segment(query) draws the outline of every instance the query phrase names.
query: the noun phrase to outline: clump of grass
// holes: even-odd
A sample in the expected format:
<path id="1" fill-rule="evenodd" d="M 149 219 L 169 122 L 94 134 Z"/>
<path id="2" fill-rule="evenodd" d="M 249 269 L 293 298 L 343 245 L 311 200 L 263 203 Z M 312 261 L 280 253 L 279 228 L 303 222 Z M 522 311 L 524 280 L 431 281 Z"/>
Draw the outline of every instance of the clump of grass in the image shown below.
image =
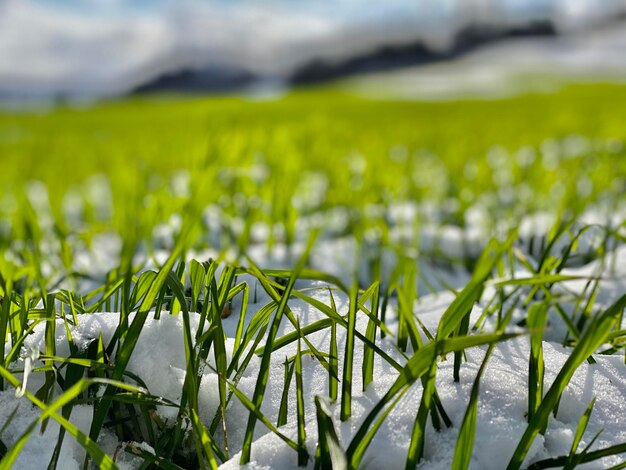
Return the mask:
<path id="1" fill-rule="evenodd" d="M 535 412 L 529 420 L 529 424 L 516 449 L 508 465 L 508 469 L 520 468 L 527 453 L 534 439 L 538 433 L 545 431 L 550 414 L 555 411 L 563 391 L 576 370 L 598 347 L 604 343 L 613 328 L 618 317 L 623 311 L 626 306 L 626 295 L 618 299 L 614 304 L 601 314 L 594 318 L 577 344 L 551 386 L 546 393 Z"/>

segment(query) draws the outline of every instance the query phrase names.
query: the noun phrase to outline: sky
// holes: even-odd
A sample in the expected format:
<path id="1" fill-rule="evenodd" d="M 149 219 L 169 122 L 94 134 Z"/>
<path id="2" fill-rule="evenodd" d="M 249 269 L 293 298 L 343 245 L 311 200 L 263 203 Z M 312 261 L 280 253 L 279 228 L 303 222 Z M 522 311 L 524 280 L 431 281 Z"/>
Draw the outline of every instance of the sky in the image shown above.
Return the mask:
<path id="1" fill-rule="evenodd" d="M 386 46 L 401 46 L 419 43 L 435 53 L 444 53 L 452 48 L 459 33 L 470 27 L 506 29 L 527 27 L 538 22 L 550 23 L 558 33 L 568 34 L 594 27 L 626 11 L 626 0 L 390 0 L 372 4 L 363 0 L 304 1 L 257 1 L 143 0 L 138 2 L 93 0 L 6 0 L 0 3 L 0 97 L 44 98 L 49 97 L 100 97 L 123 94 L 164 74 L 182 70 L 213 69 L 243 71 L 267 80 L 285 80 L 300 68 L 318 59 L 333 64 L 372 53 Z"/>

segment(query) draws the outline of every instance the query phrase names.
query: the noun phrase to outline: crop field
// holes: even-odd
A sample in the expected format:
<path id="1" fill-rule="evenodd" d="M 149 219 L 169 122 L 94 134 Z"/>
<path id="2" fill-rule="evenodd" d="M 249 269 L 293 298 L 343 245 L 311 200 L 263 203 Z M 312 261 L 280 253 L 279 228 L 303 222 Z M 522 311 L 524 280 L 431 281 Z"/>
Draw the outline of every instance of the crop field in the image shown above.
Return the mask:
<path id="1" fill-rule="evenodd" d="M 304 89 L 268 101 L 229 97 L 145 96 L 98 104 L 0 112 L 0 335 L 4 340 L 0 361 L 0 469 L 159 468 L 337 469 L 418 468 L 626 468 L 626 90 L 626 86 L 600 83 L 571 85 L 559 91 L 503 99 L 430 102 L 379 101 L 349 96 L 332 87 Z"/>

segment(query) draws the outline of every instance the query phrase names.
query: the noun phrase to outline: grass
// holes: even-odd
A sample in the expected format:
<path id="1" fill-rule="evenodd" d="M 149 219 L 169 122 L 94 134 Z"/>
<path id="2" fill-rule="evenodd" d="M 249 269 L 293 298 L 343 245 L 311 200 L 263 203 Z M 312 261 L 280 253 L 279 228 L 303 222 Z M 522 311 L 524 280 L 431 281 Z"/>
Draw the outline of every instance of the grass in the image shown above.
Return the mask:
<path id="1" fill-rule="evenodd" d="M 610 213 L 622 209 L 626 180 L 625 132 L 620 111 L 626 103 L 626 86 L 599 84 L 571 86 L 557 93 L 499 100 L 434 103 L 374 102 L 347 96 L 331 89 L 304 90 L 272 102 L 248 102 L 238 98 L 130 99 L 79 109 L 61 107 L 41 113 L 0 113 L 0 332 L 6 342 L 0 360 L 1 389 L 15 388 L 43 412 L 10 446 L 0 439 L 1 468 L 9 468 L 28 439 L 51 419 L 60 423 L 57 445 L 48 466 L 56 468 L 63 441 L 72 435 L 86 451 L 84 467 L 116 468 L 115 457 L 101 450 L 103 432 L 111 432 L 147 468 L 215 468 L 241 450 L 240 464 L 251 462 L 261 424 L 294 451 L 293 465 L 321 468 L 359 468 L 386 419 L 410 390 L 422 390 L 412 429 L 407 435 L 406 469 L 423 462 L 429 415 L 435 431 L 459 428 L 453 468 L 468 468 L 472 460 L 481 381 L 494 349 L 520 335 L 529 335 L 527 426 L 508 465 L 520 469 L 537 434 L 544 434 L 575 371 L 601 354 L 626 354 L 622 320 L 626 296 L 607 308 L 596 301 L 602 274 L 577 277 L 563 271 L 595 260 L 609 268 L 612 249 L 624 241 L 625 220 L 589 226 L 579 218 L 590 207 Z M 180 316 L 186 365 L 180 396 L 175 402 L 152 394 L 129 366 L 146 322 L 166 315 Z M 439 396 L 436 380 L 442 358 L 454 356 L 452 380 L 460 383 L 467 350 L 479 347 L 488 351 L 473 381 L 462 422 L 451 421 Z M 106 309 L 121 313 L 111 340 L 96 339 L 83 351 L 72 340 L 72 326 Z M 594 404 L 582 416 L 570 454 L 533 463 L 536 468 L 580 463 L 623 453 L 623 443 L 577 453 Z M 559 338 L 570 356 L 552 384 L 544 383 L 544 345 L 551 321 L 561 322 L 567 334 Z M 346 237 L 354 242 L 355 259 L 347 279 L 329 271 L 335 260 L 317 263 L 316 247 Z M 456 294 L 432 333 L 414 312 L 420 293 L 444 289 Z M 353 398 L 375 385 L 379 366 L 396 371 L 397 379 L 356 423 L 353 418 Z M 551 229 L 529 238 L 516 227 L 524 217 L 544 211 L 556 220 Z M 268 414 L 268 381 L 275 361 L 280 360 L 282 382 L 277 418 Z M 328 396 L 306 397 L 308 361 L 324 369 Z M 207 419 L 200 404 L 208 371 L 216 376 L 216 413 Z M 237 401 L 247 412 L 240 449 L 236 447 L 228 417 Z M 70 422 L 74 406 L 93 404 L 93 418 L 87 435 Z M 289 264 L 289 270 L 255 265 L 253 251 L 260 247 Z M 479 243 L 463 234 L 460 251 L 443 244 L 450 230 L 467 231 L 479 229 Z M 25 341 L 36 328 L 44 328 L 43 351 L 24 351 Z M 97 260 L 98 245 L 112 237 L 120 242 L 111 260 Z M 319 312 L 321 319 L 309 324 L 292 307 L 296 300 Z M 456 269 L 467 274 L 465 285 L 455 286 L 441 276 Z M 349 442 L 340 442 L 337 429 L 344 420 L 355 429 Z M 255 374 L 255 388 L 247 395 L 240 387 L 246 374 Z M 43 385 L 33 394 L 24 386 L 35 374 Z M 57 356 L 57 337 L 67 342 L 69 357 Z M 161 405 L 175 409 L 175 418 L 165 421 L 159 414 Z M 568 291 L 567 281 L 587 281 L 582 292 Z M 471 314 L 477 304 L 483 309 L 479 321 L 472 325 Z M 234 334 L 227 333 L 228 316 L 236 317 Z M 591 233 L 600 233 L 599 242 L 583 246 Z M 311 338 L 326 332 L 323 346 Z M 312 436 L 317 438 L 316 449 L 306 448 Z M 361 370 L 361 388 L 353 384 Z M 210 246 L 213 257 L 200 255 Z"/>

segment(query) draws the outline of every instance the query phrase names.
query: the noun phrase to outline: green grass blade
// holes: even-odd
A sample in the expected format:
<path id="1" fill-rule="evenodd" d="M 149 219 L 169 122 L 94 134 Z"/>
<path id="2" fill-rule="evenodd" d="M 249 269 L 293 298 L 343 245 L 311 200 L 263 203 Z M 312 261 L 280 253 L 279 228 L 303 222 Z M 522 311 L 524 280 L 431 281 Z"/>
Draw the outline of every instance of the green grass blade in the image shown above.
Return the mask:
<path id="1" fill-rule="evenodd" d="M 585 455 L 583 453 L 578 459 L 576 456 L 577 449 L 586 429 L 596 400 L 594 397 L 581 417 L 576 430 L 570 451 L 570 454 L 567 462 L 564 467 L 564 470 L 572 470 L 576 465 L 580 463 L 580 459 Z"/>
<path id="2" fill-rule="evenodd" d="M 580 459 L 579 463 L 584 464 L 607 457 L 624 453 L 626 453 L 626 443 L 622 443 L 587 453 Z M 570 456 L 563 456 L 554 458 L 546 459 L 536 462 L 529 466 L 527 470 L 539 470 L 549 468 L 563 468 Z M 619 465 L 612 468 L 624 468 Z"/>
<path id="3" fill-rule="evenodd" d="M 304 404 L 304 391 L 302 375 L 302 359 L 301 342 L 298 338 L 295 362 L 296 392 L 297 425 L 298 433 L 298 466 L 302 467 L 306 466 L 309 459 L 308 452 L 306 448 L 305 409 Z M 296 326 L 298 332 L 300 333 L 299 321 Z"/>
<path id="4" fill-rule="evenodd" d="M 237 350 L 241 344 L 243 336 L 245 317 L 248 310 L 249 294 L 249 288 L 247 283 L 244 286 L 241 303 L 240 312 L 234 343 L 234 350 Z"/>
<path id="5" fill-rule="evenodd" d="M 251 320 L 241 343 L 235 350 L 230 365 L 229 363 L 228 374 L 229 375 L 237 368 L 243 368 L 239 364 L 239 360 L 246 351 L 248 345 L 257 334 L 258 338 L 258 331 L 264 331 L 268 324 L 272 313 L 277 308 L 278 302 L 272 301 L 257 311 L 257 312 Z M 249 353 L 253 356 L 256 349 L 253 348 Z M 255 341 L 255 346 L 259 344 L 259 341 Z"/>
<path id="6" fill-rule="evenodd" d="M 480 379 L 482 375 L 488 360 L 495 346 L 490 345 L 486 355 L 477 373 L 470 395 L 470 400 L 466 409 L 457 440 L 451 470 L 465 470 L 469 468 L 474 444 L 477 413 L 477 409 Z"/>
<path id="7" fill-rule="evenodd" d="M 155 271 L 150 270 L 141 274 L 135 285 L 131 295 L 131 301 L 132 309 L 136 309 L 145 297 L 153 282 L 157 275 Z M 102 298 L 99 303 L 95 305 L 95 309 L 91 308 L 88 310 L 95 312 L 99 307 L 100 302 L 102 302 Z"/>
<path id="8" fill-rule="evenodd" d="M 316 270 L 309 268 L 304 268 L 303 266 L 298 279 L 316 280 L 325 282 L 336 286 L 345 293 L 348 294 L 349 290 L 338 277 Z M 267 269 L 262 271 L 264 275 L 270 277 L 275 277 L 287 279 L 290 277 L 291 272 L 288 270 Z"/>
<path id="9" fill-rule="evenodd" d="M 284 375 L 284 383 L 279 410 L 276 427 L 280 427 L 287 424 L 288 414 L 288 406 L 289 392 L 291 383 L 295 369 L 295 365 L 286 358 L 284 365 L 285 370 Z"/>
<path id="10" fill-rule="evenodd" d="M 546 303 L 534 303 L 528 310 L 527 319 L 527 326 L 530 330 L 530 348 L 529 365 L 528 388 L 528 421 L 530 422 L 541 402 L 543 395 L 544 369 L 543 348 L 543 337 L 548 315 L 548 309 Z"/>
<path id="11" fill-rule="evenodd" d="M 54 356 L 56 352 L 56 317 L 55 298 L 54 294 L 48 294 L 46 301 L 46 316 L 45 339 L 45 347 L 46 355 L 50 356 Z M 53 364 L 52 361 L 43 361 L 48 368 L 45 373 L 45 382 L 35 395 L 44 402 L 48 402 L 52 394 L 56 378 L 55 373 L 52 368 Z M 42 422 L 42 432 L 46 430 L 47 420 Z"/>
<path id="12" fill-rule="evenodd" d="M 220 408 L 222 426 L 222 430 L 224 438 L 224 448 L 226 456 L 228 456 L 228 445 L 226 423 L 227 388 L 226 379 L 228 372 L 228 367 L 226 354 L 225 335 L 222 324 L 221 313 L 223 305 L 226 301 L 226 291 L 229 290 L 233 280 L 233 270 L 226 269 L 223 273 L 223 279 L 221 287 L 224 293 L 218 293 L 216 284 L 213 279 L 211 283 L 211 290 L 212 296 L 211 309 L 212 317 L 211 319 L 212 325 L 216 327 L 213 334 L 213 344 L 214 358 L 218 373 Z M 220 304 L 216 304 L 215 299 L 221 298 Z M 195 373 L 199 375 L 198 369 Z"/>
<path id="13" fill-rule="evenodd" d="M 331 325 L 330 339 L 329 356 L 329 396 L 332 401 L 336 401 L 338 394 L 338 352 L 337 341 L 336 324 L 334 321 Z"/>
<path id="14" fill-rule="evenodd" d="M 318 444 L 316 452 L 315 470 L 324 470 L 328 469 L 341 470 L 347 470 L 348 466 L 346 456 L 339 441 L 330 413 L 327 406 L 320 397 L 316 396 L 315 401 L 318 429 Z"/>
<path id="15" fill-rule="evenodd" d="M 561 282 L 577 280 L 585 280 L 590 278 L 586 276 L 553 274 L 544 274 L 531 277 L 502 280 L 497 281 L 493 284 L 500 287 L 509 286 L 535 286 L 545 284 L 553 284 L 557 282 Z"/>
<path id="16" fill-rule="evenodd" d="M 421 340 L 414 316 L 414 305 L 416 294 L 416 284 L 417 268 L 414 260 L 409 259 L 403 261 L 404 269 L 403 267 L 404 275 L 401 286 L 396 289 L 398 296 L 398 347 L 404 352 L 406 352 L 408 338 L 410 338 L 412 347 L 415 352 L 421 345 Z"/>
<path id="17" fill-rule="evenodd" d="M 326 318 L 312 323 L 299 330 L 292 331 L 276 339 L 272 346 L 272 353 L 310 334 L 326 329 L 334 323 L 333 319 Z M 265 352 L 266 346 L 258 348 L 254 354 L 261 355 Z"/>
<path id="18" fill-rule="evenodd" d="M 354 279 L 350 292 L 349 309 L 347 331 L 346 346 L 344 352 L 344 360 L 342 381 L 341 404 L 340 418 L 343 421 L 347 420 L 351 415 L 352 383 L 353 360 L 356 323 L 358 284 Z"/>
<path id="19" fill-rule="evenodd" d="M 431 409 L 433 399 L 433 395 L 435 391 L 435 385 L 437 366 L 436 357 L 431 364 L 426 374 L 422 376 L 423 390 L 416 418 L 414 422 L 405 468 L 407 470 L 411 470 L 415 469 L 418 463 L 423 457 L 427 421 L 428 415 Z"/>
<path id="20" fill-rule="evenodd" d="M 453 378 L 454 382 L 460 382 L 460 371 L 462 360 L 464 355 L 464 351 L 457 351 L 454 353 Z M 467 335 L 469 331 L 471 309 L 463 317 L 458 327 L 455 332 L 455 336 L 463 336 Z"/>
<path id="21" fill-rule="evenodd" d="M 365 391 L 368 385 L 373 382 L 374 377 L 374 348 L 369 347 L 368 343 L 364 343 L 362 369 L 363 391 Z M 379 290 L 380 284 L 376 282 L 374 291 L 372 294 L 371 309 L 371 313 L 374 318 L 377 318 L 378 314 Z M 370 317 L 367 327 L 365 336 L 370 343 L 375 343 L 377 329 L 375 321 Z"/>
<path id="22" fill-rule="evenodd" d="M 200 296 L 201 296 L 205 284 L 206 274 L 206 270 L 203 265 L 194 259 L 192 259 L 189 264 L 189 276 L 190 280 L 192 297 L 191 304 L 191 311 L 196 312 Z"/>
<path id="23" fill-rule="evenodd" d="M 198 458 L 203 459 L 205 456 L 209 463 L 210 469 L 215 470 L 219 468 L 212 449 L 215 445 L 213 440 L 200 420 L 196 410 L 192 408 L 190 410 L 190 414 L 193 427 L 198 439 L 201 444 L 203 452 Z"/>

